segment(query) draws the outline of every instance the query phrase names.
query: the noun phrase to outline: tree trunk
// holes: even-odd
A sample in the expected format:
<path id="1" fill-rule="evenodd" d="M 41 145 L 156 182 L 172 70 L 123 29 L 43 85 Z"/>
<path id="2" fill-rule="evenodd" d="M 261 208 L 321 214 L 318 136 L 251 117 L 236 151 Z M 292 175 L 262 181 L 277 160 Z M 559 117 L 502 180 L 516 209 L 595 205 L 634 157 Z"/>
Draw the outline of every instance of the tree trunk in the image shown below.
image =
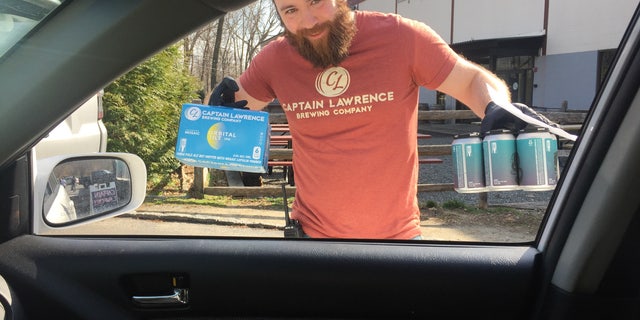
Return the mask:
<path id="1" fill-rule="evenodd" d="M 189 198 L 202 199 L 204 198 L 204 188 L 208 186 L 206 183 L 206 172 L 204 168 L 200 167 L 194 167 L 194 178 L 193 183 L 191 187 L 188 191 L 187 195 Z M 199 99 L 195 99 L 191 102 L 198 104 L 203 103 Z"/>
<path id="2" fill-rule="evenodd" d="M 483 193 L 479 193 L 479 201 L 478 208 L 481 209 L 486 210 L 488 207 L 488 193 L 484 192 Z"/>
<path id="3" fill-rule="evenodd" d="M 212 59 L 211 82 L 211 90 L 216 86 L 218 82 L 217 78 L 218 64 L 221 48 L 221 44 L 223 35 L 224 19 L 224 15 L 219 18 L 218 23 L 216 37 L 213 54 Z"/>

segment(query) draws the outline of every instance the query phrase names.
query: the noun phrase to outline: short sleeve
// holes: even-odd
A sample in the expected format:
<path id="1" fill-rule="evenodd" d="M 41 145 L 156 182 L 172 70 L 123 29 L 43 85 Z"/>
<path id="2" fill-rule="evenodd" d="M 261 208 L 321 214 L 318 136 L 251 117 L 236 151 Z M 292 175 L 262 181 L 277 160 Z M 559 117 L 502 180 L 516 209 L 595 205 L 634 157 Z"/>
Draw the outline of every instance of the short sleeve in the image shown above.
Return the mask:
<path id="1" fill-rule="evenodd" d="M 401 24 L 401 28 L 408 28 L 411 30 L 405 30 L 409 37 L 407 40 L 413 43 L 412 50 L 407 50 L 408 58 L 412 63 L 412 70 L 414 81 L 419 85 L 431 89 L 437 88 L 447 77 L 453 68 L 456 62 L 459 57 L 441 37 L 432 29 L 423 23 L 408 19 L 403 19 L 404 23 Z"/>
<path id="2" fill-rule="evenodd" d="M 276 96 L 270 82 L 269 74 L 273 74 L 274 71 L 270 70 L 270 66 L 269 61 L 276 61 L 275 51 L 276 42 L 272 42 L 261 50 L 252 60 L 249 66 L 241 75 L 238 80 L 239 80 L 242 87 L 250 96 L 261 101 L 271 101 L 276 98 Z"/>

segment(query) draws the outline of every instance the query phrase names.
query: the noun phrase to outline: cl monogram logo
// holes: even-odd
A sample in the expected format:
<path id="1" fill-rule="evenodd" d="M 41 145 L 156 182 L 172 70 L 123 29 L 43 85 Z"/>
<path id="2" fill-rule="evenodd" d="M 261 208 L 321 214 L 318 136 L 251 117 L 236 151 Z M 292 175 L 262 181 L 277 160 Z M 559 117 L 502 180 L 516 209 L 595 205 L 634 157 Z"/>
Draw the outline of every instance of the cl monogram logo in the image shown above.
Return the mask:
<path id="1" fill-rule="evenodd" d="M 334 97 L 338 96 L 342 94 L 348 89 L 350 82 L 350 76 L 347 70 L 341 67 L 333 67 L 324 71 L 317 76 L 316 81 L 316 90 L 322 95 L 328 97 Z"/>
<path id="2" fill-rule="evenodd" d="M 199 107 L 189 107 L 185 112 L 185 117 L 189 120 L 195 121 L 196 120 L 200 119 L 202 113 Z"/>

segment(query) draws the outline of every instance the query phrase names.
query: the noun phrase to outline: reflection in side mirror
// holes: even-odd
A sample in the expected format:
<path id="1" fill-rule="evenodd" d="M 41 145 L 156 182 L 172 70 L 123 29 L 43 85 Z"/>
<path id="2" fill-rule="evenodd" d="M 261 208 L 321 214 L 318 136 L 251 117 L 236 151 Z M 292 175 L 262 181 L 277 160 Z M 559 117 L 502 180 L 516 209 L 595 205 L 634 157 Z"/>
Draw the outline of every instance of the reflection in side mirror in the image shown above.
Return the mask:
<path id="1" fill-rule="evenodd" d="M 55 167 L 48 180 L 45 191 L 43 207 L 45 220 L 51 224 L 63 224 L 97 215 L 109 213 L 124 207 L 131 201 L 132 194 L 131 173 L 126 163 L 120 159 L 110 158 L 87 158 L 62 162 Z"/>

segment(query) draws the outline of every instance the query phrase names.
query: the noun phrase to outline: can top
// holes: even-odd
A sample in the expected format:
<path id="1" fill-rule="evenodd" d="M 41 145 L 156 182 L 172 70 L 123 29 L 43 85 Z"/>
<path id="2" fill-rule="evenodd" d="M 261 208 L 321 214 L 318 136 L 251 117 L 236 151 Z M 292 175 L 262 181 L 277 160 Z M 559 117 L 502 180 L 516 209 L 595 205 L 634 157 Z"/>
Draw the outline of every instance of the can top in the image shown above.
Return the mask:
<path id="1" fill-rule="evenodd" d="M 487 132 L 485 132 L 485 136 L 490 135 L 507 134 L 513 134 L 513 131 L 506 129 L 494 129 L 496 130 L 491 130 Z"/>
<path id="2" fill-rule="evenodd" d="M 549 132 L 549 129 L 544 127 L 529 127 L 531 128 L 526 128 L 519 131 L 519 133 L 544 133 Z"/>
<path id="3" fill-rule="evenodd" d="M 478 138 L 480 137 L 480 133 L 478 132 L 470 132 L 472 133 L 458 134 L 454 135 L 453 138 L 455 139 L 472 138 Z"/>

